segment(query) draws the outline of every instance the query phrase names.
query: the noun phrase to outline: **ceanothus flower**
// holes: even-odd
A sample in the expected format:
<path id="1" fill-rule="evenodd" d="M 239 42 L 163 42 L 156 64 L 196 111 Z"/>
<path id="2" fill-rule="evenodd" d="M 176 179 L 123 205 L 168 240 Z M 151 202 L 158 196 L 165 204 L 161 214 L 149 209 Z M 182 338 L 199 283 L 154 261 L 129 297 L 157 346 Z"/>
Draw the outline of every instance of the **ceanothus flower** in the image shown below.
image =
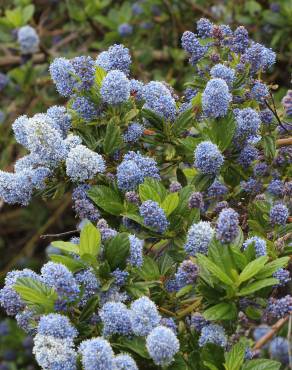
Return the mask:
<path id="1" fill-rule="evenodd" d="M 260 162 L 255 164 L 253 170 L 254 176 L 259 177 L 266 176 L 269 170 L 269 166 L 264 162 Z"/>
<path id="2" fill-rule="evenodd" d="M 142 156 L 139 152 L 136 153 L 131 151 L 124 156 L 124 159 L 121 163 L 117 168 L 117 183 L 120 190 L 127 191 L 135 190 L 139 184 L 143 183 L 146 177 L 151 177 L 155 179 L 160 179 L 159 172 L 157 165 L 154 159 L 147 157 Z"/>
<path id="3" fill-rule="evenodd" d="M 290 117 L 292 116 L 292 90 L 288 90 L 285 96 L 284 96 L 282 100 L 282 104 L 285 110 L 287 116 Z"/>
<path id="4" fill-rule="evenodd" d="M 233 34 L 232 43 L 231 49 L 235 52 L 238 53 L 244 53 L 247 48 L 249 44 L 249 41 L 248 32 L 245 27 L 241 26 L 237 27 Z"/>
<path id="5" fill-rule="evenodd" d="M 176 104 L 175 100 L 172 95 L 170 90 L 162 83 L 157 81 L 152 81 L 145 85 L 144 84 L 143 93 L 143 97 L 145 101 L 144 108 L 152 111 L 158 115 L 168 120 L 172 121 L 175 119 L 176 111 Z"/>
<path id="6" fill-rule="evenodd" d="M 196 148 L 194 154 L 195 159 L 194 166 L 198 169 L 205 174 L 216 174 L 220 169 L 223 164 L 224 160 L 223 156 L 216 145 L 209 141 L 204 141 L 199 144 Z"/>
<path id="7" fill-rule="evenodd" d="M 103 324 L 103 336 L 110 336 L 115 334 L 122 335 L 126 336 L 132 334 L 131 320 L 130 318 L 131 314 L 129 309 L 123 303 L 119 302 L 108 302 L 104 304 L 99 312 L 99 315 Z"/>
<path id="8" fill-rule="evenodd" d="M 50 65 L 49 70 L 51 77 L 56 86 L 56 88 L 59 94 L 65 97 L 68 97 L 72 95 L 76 86 L 76 78 L 74 75 L 75 71 L 73 66 L 69 60 L 65 58 L 61 57 L 59 58 L 55 58 Z"/>
<path id="9" fill-rule="evenodd" d="M 36 330 L 34 324 L 34 312 L 28 309 L 24 309 L 24 310 L 17 313 L 15 317 L 18 327 L 19 327 L 25 332 L 29 335 L 35 335 Z"/>
<path id="10" fill-rule="evenodd" d="M 142 82 L 135 79 L 130 79 L 130 92 L 131 96 L 135 97 L 136 100 L 139 101 L 143 100 L 143 91 L 144 85 Z"/>
<path id="11" fill-rule="evenodd" d="M 0 92 L 6 87 L 9 82 L 9 77 L 5 74 L 0 72 Z"/>
<path id="12" fill-rule="evenodd" d="M 259 179 L 255 179 L 251 177 L 246 181 L 241 181 L 240 184 L 241 188 L 246 192 L 254 195 L 258 194 L 262 191 L 263 185 L 260 181 Z"/>
<path id="13" fill-rule="evenodd" d="M 208 19 L 204 18 L 200 18 L 197 22 L 197 31 L 199 36 L 203 38 L 207 38 L 212 37 L 212 30 L 214 25 Z"/>
<path id="14" fill-rule="evenodd" d="M 29 119 L 29 122 L 26 127 L 26 146 L 30 151 L 38 157 L 40 162 L 54 167 L 61 161 L 65 159 L 67 155 L 67 149 L 64 141 L 59 130 L 56 129 L 52 126 L 54 125 L 51 118 L 45 114 L 36 114 L 35 116 Z"/>
<path id="15" fill-rule="evenodd" d="M 238 213 L 231 208 L 224 208 L 220 213 L 217 221 L 216 228 L 216 236 L 218 240 L 225 244 L 225 243 L 229 243 L 233 241 L 237 236 L 239 232 L 239 226 L 238 228 L 239 221 L 239 217 Z"/>
<path id="16" fill-rule="evenodd" d="M 235 139 L 240 140 L 246 140 L 253 136 L 256 136 L 258 130 L 259 130 L 261 122 L 260 118 L 258 114 L 254 109 L 250 108 L 245 108 L 241 109 L 238 109 L 234 110 L 235 117 L 237 125 L 235 135 Z"/>
<path id="17" fill-rule="evenodd" d="M 67 111 L 65 107 L 61 106 L 55 106 L 57 105 L 50 107 L 47 111 L 47 116 L 51 119 L 50 124 L 57 130 L 61 133 L 63 139 L 65 139 L 69 130 L 71 127 L 71 116 Z"/>
<path id="18" fill-rule="evenodd" d="M 268 69 L 275 63 L 276 59 L 276 54 L 270 49 L 258 43 L 253 42 L 251 46 L 246 50 L 244 55 L 243 56 L 245 60 L 249 63 L 250 63 L 252 72 L 254 73 L 260 70 L 261 69 L 266 70 Z"/>
<path id="19" fill-rule="evenodd" d="M 268 109 L 266 109 L 261 111 L 260 110 L 259 115 L 261 122 L 267 125 L 270 125 L 273 121 L 274 116 L 272 112 Z"/>
<path id="20" fill-rule="evenodd" d="M 175 275 L 175 279 L 177 290 L 178 290 L 182 288 L 187 285 L 194 284 L 198 276 L 198 266 L 195 264 L 190 260 L 184 260 L 180 265 Z"/>
<path id="21" fill-rule="evenodd" d="M 235 70 L 226 66 L 222 64 L 215 64 L 210 71 L 210 75 L 214 78 L 219 78 L 224 80 L 227 84 L 229 88 L 232 87 L 233 82 L 235 77 Z"/>
<path id="22" fill-rule="evenodd" d="M 93 59 L 89 56 L 77 56 L 70 61 L 74 69 L 74 74 L 76 77 L 76 81 L 75 86 L 78 91 L 87 90 L 89 90 L 92 86 L 94 82 L 95 74 L 95 63 Z"/>
<path id="23" fill-rule="evenodd" d="M 79 136 L 71 134 L 69 134 L 64 141 L 66 147 L 68 152 L 70 152 L 70 150 L 81 144 L 82 144 L 82 140 Z"/>
<path id="24" fill-rule="evenodd" d="M 143 263 L 143 248 L 144 242 L 145 241 L 141 240 L 134 235 L 129 235 L 130 249 L 130 255 L 128 261 L 131 265 L 137 267 L 141 267 Z"/>
<path id="25" fill-rule="evenodd" d="M 97 108 L 93 102 L 86 98 L 82 96 L 80 97 L 76 97 L 73 102 L 71 108 L 75 111 L 76 111 L 79 116 L 86 121 L 91 121 L 95 119 L 99 114 L 98 108 Z"/>
<path id="26" fill-rule="evenodd" d="M 120 24 L 118 28 L 118 32 L 122 37 L 126 37 L 132 34 L 133 30 L 133 26 L 127 23 L 124 23 Z"/>
<path id="27" fill-rule="evenodd" d="M 204 202 L 202 193 L 198 192 L 193 192 L 189 198 L 188 202 L 188 206 L 190 209 L 199 208 L 197 209 L 202 209 L 204 206 Z"/>
<path id="28" fill-rule="evenodd" d="M 123 136 L 124 142 L 129 143 L 136 143 L 144 133 L 144 128 L 141 124 L 134 122 L 128 126 L 127 130 Z"/>
<path id="29" fill-rule="evenodd" d="M 41 316 L 37 328 L 37 333 L 44 336 L 50 336 L 61 339 L 65 339 L 67 338 L 74 339 L 79 334 L 75 328 L 69 320 L 67 316 L 61 315 L 57 313 L 52 313 L 50 314 Z"/>
<path id="30" fill-rule="evenodd" d="M 277 179 L 273 179 L 269 184 L 267 188 L 267 192 L 277 197 L 279 197 L 283 196 L 284 190 L 284 184 L 281 180 Z"/>
<path id="31" fill-rule="evenodd" d="M 119 287 L 123 286 L 125 283 L 129 275 L 130 274 L 126 271 L 118 268 L 111 273 L 111 276 L 113 276 L 115 280 L 115 285 L 117 285 Z"/>
<path id="32" fill-rule="evenodd" d="M 167 219 L 164 211 L 159 205 L 157 202 L 150 200 L 146 200 L 148 201 L 143 202 L 139 209 L 140 214 L 143 219 L 145 225 L 154 229 L 158 232 L 161 233 L 165 232 L 169 225 L 169 223 Z"/>
<path id="33" fill-rule="evenodd" d="M 79 348 L 79 352 L 81 355 L 81 360 L 84 370 L 114 370 L 114 353 L 108 341 L 101 337 L 91 339 L 85 340 L 80 344 Z"/>
<path id="34" fill-rule="evenodd" d="M 108 50 L 103 52 L 98 56 L 96 60 L 96 64 L 100 67 L 104 69 L 108 72 L 112 70 L 118 70 L 128 75 L 131 63 L 131 57 L 129 53 L 129 49 L 124 47 L 122 44 L 113 44 Z"/>
<path id="35" fill-rule="evenodd" d="M 269 348 L 269 352 L 272 359 L 278 361 L 282 364 L 288 365 L 289 361 L 289 342 L 286 338 L 280 337 L 275 337 L 271 342 Z"/>
<path id="36" fill-rule="evenodd" d="M 259 237 L 255 236 L 248 238 L 243 245 L 243 249 L 245 250 L 247 249 L 249 245 L 253 244 L 255 252 L 257 258 L 263 256 L 267 255 L 267 248 L 266 241 L 263 239 Z"/>
<path id="37" fill-rule="evenodd" d="M 184 246 L 186 253 L 190 256 L 194 256 L 198 253 L 207 254 L 209 245 L 214 235 L 214 230 L 211 226 L 209 222 L 201 221 L 192 225 L 188 231 L 187 236 L 187 240 Z"/>
<path id="38" fill-rule="evenodd" d="M 75 212 L 80 219 L 87 219 L 91 221 L 91 222 L 95 222 L 100 218 L 100 214 L 98 210 L 89 199 L 87 196 L 87 193 L 91 186 L 84 184 L 78 186 L 74 189 L 72 194 L 73 208 Z"/>
<path id="39" fill-rule="evenodd" d="M 238 159 L 238 162 L 245 168 L 249 167 L 254 160 L 258 159 L 259 153 L 257 149 L 252 145 L 250 144 L 248 144 L 244 146 L 240 152 Z"/>
<path id="40" fill-rule="evenodd" d="M 155 327 L 159 325 L 161 317 L 154 302 L 152 302 L 148 297 L 144 296 L 138 299 L 137 299 L 132 303 L 130 308 L 131 310 L 131 315 L 130 317 L 132 328 L 133 333 L 138 336 L 145 336 L 149 334 Z"/>
<path id="41" fill-rule="evenodd" d="M 33 191 L 33 187 L 32 183 L 31 178 L 33 172 L 30 170 L 25 170 L 15 173 L 11 173 L 5 172 L 0 170 L 0 196 L 6 203 L 11 204 L 15 204 L 28 205 L 31 199 Z"/>
<path id="42" fill-rule="evenodd" d="M 172 181 L 174 182 L 171 182 L 169 186 L 169 190 L 171 193 L 175 193 L 180 191 L 182 189 L 182 185 L 178 182 L 176 181 Z"/>
<path id="43" fill-rule="evenodd" d="M 273 206 L 270 211 L 270 221 L 272 225 L 285 225 L 287 221 L 289 215 L 289 211 L 287 207 L 283 204 L 277 204 Z"/>
<path id="44" fill-rule="evenodd" d="M 15 270 L 8 272 L 5 279 L 5 283 L 4 287 L 0 291 L 0 304 L 5 310 L 8 315 L 13 316 L 25 308 L 25 305 L 18 293 L 12 287 L 17 283 L 17 279 L 22 278 L 30 278 L 36 280 L 40 280 L 40 277 L 36 273 L 29 269 L 25 269 L 20 271 L 19 270 Z"/>
<path id="45" fill-rule="evenodd" d="M 273 297 L 269 299 L 267 309 L 267 313 L 272 316 L 270 317 L 277 318 L 282 318 L 287 315 L 292 311 L 292 296 L 290 295 L 286 295 L 285 297 L 278 299 Z"/>
<path id="46" fill-rule="evenodd" d="M 218 180 L 214 180 L 214 181 L 208 189 L 207 194 L 208 197 L 213 198 L 219 199 L 221 198 L 228 193 L 228 190 L 226 186 L 219 181 Z"/>
<path id="47" fill-rule="evenodd" d="M 273 277 L 279 280 L 279 283 L 275 286 L 284 286 L 291 280 L 290 275 L 290 271 L 283 268 L 279 268 L 273 275 Z"/>
<path id="48" fill-rule="evenodd" d="M 150 356 L 153 360 L 156 365 L 165 366 L 169 365 L 172 362 L 175 355 L 179 350 L 179 342 L 176 336 L 171 329 L 164 326 L 158 326 L 152 330 L 146 339 L 146 347 L 148 352 Z"/>
<path id="49" fill-rule="evenodd" d="M 206 116 L 215 118 L 224 117 L 227 113 L 230 103 L 232 99 L 232 95 L 229 92 L 228 86 L 226 82 L 221 78 L 213 78 L 209 80 L 204 91 L 202 95 L 202 105 L 203 111 Z"/>
<path id="50" fill-rule="evenodd" d="M 130 85 L 129 81 L 124 73 L 118 70 L 111 70 L 106 76 L 103 80 L 100 91 L 101 97 L 104 102 L 112 105 L 116 105 L 124 102 L 128 100 L 130 96 Z"/>
<path id="51" fill-rule="evenodd" d="M 181 40 L 183 49 L 191 55 L 190 60 L 190 64 L 194 65 L 205 55 L 208 49 L 208 46 L 202 46 L 199 41 L 199 40 L 194 33 L 189 31 L 185 31 L 182 36 Z"/>
<path id="52" fill-rule="evenodd" d="M 114 360 L 115 368 L 118 370 L 138 370 L 138 368 L 135 362 L 132 357 L 127 354 L 121 354 L 117 356 L 116 356 Z"/>
<path id="53" fill-rule="evenodd" d="M 202 329 L 206 326 L 210 324 L 210 322 L 205 319 L 201 314 L 197 313 L 194 314 L 193 313 L 188 321 L 188 325 L 192 328 L 196 330 L 197 332 L 201 332 Z"/>
<path id="54" fill-rule="evenodd" d="M 259 81 L 255 81 L 251 89 L 251 94 L 252 98 L 253 98 L 259 102 L 263 102 L 269 95 L 269 91 L 267 86 L 263 83 Z"/>
<path id="55" fill-rule="evenodd" d="M 87 303 L 90 298 L 98 293 L 100 289 L 100 283 L 93 271 L 91 269 L 87 269 L 79 272 L 74 275 L 75 279 L 78 284 L 82 287 L 82 297 L 80 302 L 80 306 L 83 307 Z"/>
<path id="56" fill-rule="evenodd" d="M 36 31 L 33 27 L 27 25 L 20 28 L 19 29 L 17 33 L 17 40 L 20 46 L 21 53 L 25 55 L 26 54 L 32 54 L 37 52 L 39 47 L 39 43 L 40 43 L 39 37 Z"/>
<path id="57" fill-rule="evenodd" d="M 45 264 L 41 269 L 41 276 L 44 283 L 49 286 L 55 289 L 60 299 L 66 301 L 72 302 L 77 299 L 80 292 L 80 289 L 71 271 L 69 271 L 67 267 L 59 263 L 55 263 L 50 261 Z"/>
<path id="58" fill-rule="evenodd" d="M 208 325 L 203 327 L 201 331 L 201 334 L 199 340 L 199 346 L 202 347 L 209 343 L 211 343 L 215 344 L 224 348 L 227 344 L 227 338 L 223 327 L 219 325 L 215 324 L 210 324 Z"/>
<path id="59" fill-rule="evenodd" d="M 49 336 L 38 334 L 34 338 L 34 342 L 33 353 L 38 364 L 44 370 L 77 370 L 76 360 L 77 362 L 77 354 L 74 348 L 74 343 L 72 339 L 64 339 L 56 338 L 53 336 Z"/>
<path id="60" fill-rule="evenodd" d="M 162 319 L 161 317 L 160 324 L 162 326 L 164 326 L 170 329 L 175 333 L 173 334 L 177 334 L 177 324 L 176 324 L 174 319 L 172 318 L 163 317 Z"/>
<path id="61" fill-rule="evenodd" d="M 105 171 L 105 163 L 101 155 L 98 154 L 89 149 L 85 146 L 81 145 L 77 145 L 77 146 L 71 149 L 66 160 L 66 174 L 70 177 L 72 181 L 77 181 L 81 182 L 90 179 L 94 178 L 95 174 L 102 173 Z"/>

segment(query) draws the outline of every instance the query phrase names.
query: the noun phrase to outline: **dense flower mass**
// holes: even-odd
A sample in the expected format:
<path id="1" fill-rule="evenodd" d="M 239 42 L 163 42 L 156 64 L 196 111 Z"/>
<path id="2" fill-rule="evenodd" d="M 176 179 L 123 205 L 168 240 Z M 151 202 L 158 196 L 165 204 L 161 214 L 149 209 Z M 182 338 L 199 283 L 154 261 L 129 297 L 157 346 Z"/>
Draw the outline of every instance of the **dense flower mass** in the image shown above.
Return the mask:
<path id="1" fill-rule="evenodd" d="M 207 174 L 213 174 L 217 173 L 223 164 L 224 160 L 223 156 L 220 152 L 217 146 L 211 142 L 207 141 L 203 141 L 205 142 L 200 143 L 195 150 L 194 156 L 195 158 L 195 164 L 194 162 L 195 167 L 199 169 L 202 173 Z"/>
<path id="2" fill-rule="evenodd" d="M 269 76 L 269 85 L 265 84 L 264 74 L 275 62 L 275 52 L 249 39 L 247 31 L 242 25 L 233 30 L 227 25 L 218 25 L 203 17 L 197 23 L 196 30 L 182 33 L 182 46 L 190 58 L 188 67 L 184 61 L 184 54 L 178 54 L 168 45 L 154 53 L 160 65 L 169 57 L 178 65 L 188 68 L 188 73 L 176 75 L 171 67 L 167 82 L 152 80 L 146 69 L 150 62 L 135 49 L 134 79 L 131 74 L 130 50 L 117 43 L 96 56 L 57 57 L 50 64 L 49 71 L 57 91 L 66 102 L 47 108 L 46 112 L 16 118 L 12 126 L 16 144 L 23 146 L 24 156 L 17 159 L 10 172 L 0 171 L 0 197 L 5 203 L 27 205 L 35 195 L 50 204 L 51 199 L 64 201 L 57 215 L 67 207 L 67 193 L 71 193 L 72 209 L 79 220 L 77 226 L 62 234 L 43 236 L 52 238 L 46 245 L 46 261 L 37 274 L 28 269 L 8 272 L 0 295 L 1 306 L 31 338 L 35 358 L 39 367 L 46 370 L 135 370 L 147 368 L 180 368 L 212 366 L 227 368 L 234 353 L 241 352 L 239 368 L 254 367 L 253 356 L 269 356 L 287 365 L 287 344 L 284 337 L 287 327 L 286 319 L 292 308 L 289 286 L 291 279 L 289 269 L 292 184 L 290 180 L 291 151 L 289 125 L 291 94 L 287 93 L 278 112 L 278 98 L 271 95 L 276 88 Z M 139 27 L 144 30 L 145 40 L 155 27 L 144 19 L 148 13 L 164 23 L 163 2 L 157 7 L 140 0 L 122 9 L 123 19 L 113 10 L 117 23 L 111 17 L 86 18 L 90 27 L 100 21 L 102 29 L 110 26 L 110 37 L 126 38 L 129 43 Z M 260 351 L 253 352 L 254 344 L 282 317 L 284 329 Z M 18 74 L 0 75 L 0 90 L 14 88 L 16 81 L 22 89 Z M 26 40 L 27 54 L 21 44 L 22 61 L 29 60 L 34 64 L 32 41 Z M 25 256 L 31 253 L 31 240 L 24 249 Z M 64 213 L 64 225 L 70 225 L 69 213 Z M 100 47 L 99 40 L 92 44 L 92 51 Z M 52 216 L 43 228 L 52 227 Z M 271 362 L 265 359 L 264 367 L 270 368 Z M 64 235 L 64 241 L 57 240 L 58 235 Z M 7 332 L 0 324 L 0 333 Z"/>
<path id="3" fill-rule="evenodd" d="M 210 80 L 207 84 L 202 96 L 202 103 L 204 114 L 210 117 L 214 117 L 216 118 L 220 117 L 224 117 L 227 113 L 230 101 L 232 96 L 229 92 L 228 86 L 225 80 L 228 79 L 228 82 L 231 83 L 232 78 L 223 74 L 222 70 L 216 68 L 214 72 L 213 68 L 213 76 L 217 77 Z M 221 78 L 217 78 L 220 74 Z"/>

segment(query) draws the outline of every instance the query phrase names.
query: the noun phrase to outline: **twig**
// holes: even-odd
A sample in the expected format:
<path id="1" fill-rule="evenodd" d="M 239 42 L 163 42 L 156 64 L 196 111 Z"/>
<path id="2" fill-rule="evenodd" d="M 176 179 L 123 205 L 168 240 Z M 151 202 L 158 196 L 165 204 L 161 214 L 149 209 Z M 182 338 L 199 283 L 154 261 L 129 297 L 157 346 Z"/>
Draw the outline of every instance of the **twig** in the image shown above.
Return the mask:
<path id="1" fill-rule="evenodd" d="M 267 101 L 268 100 L 264 100 L 265 103 L 269 110 L 273 113 L 279 124 L 286 132 L 290 132 L 287 129 L 282 123 L 277 113 L 273 97 L 271 93 L 270 94 L 270 95 L 272 99 L 274 110 Z"/>
<path id="2" fill-rule="evenodd" d="M 292 316 L 290 315 L 287 316 L 279 320 L 274 324 L 269 332 L 263 336 L 258 340 L 253 348 L 253 351 L 261 349 L 267 342 L 271 340 L 274 335 L 278 332 L 289 319 L 289 316 Z"/>
<path id="3" fill-rule="evenodd" d="M 26 244 L 23 248 L 9 263 L 0 274 L 0 278 L 4 275 L 9 271 L 10 271 L 12 267 L 16 265 L 21 258 L 25 256 L 30 257 L 33 253 L 40 235 L 41 235 L 50 227 L 54 224 L 65 211 L 71 202 L 71 197 L 67 197 L 60 206 L 49 219 L 38 231 Z"/>
<path id="4" fill-rule="evenodd" d="M 74 234 L 75 233 L 80 231 L 76 229 L 77 230 L 73 230 L 61 233 L 55 234 L 45 234 L 40 236 L 41 240 L 42 239 L 53 237 L 58 237 L 68 235 Z"/>

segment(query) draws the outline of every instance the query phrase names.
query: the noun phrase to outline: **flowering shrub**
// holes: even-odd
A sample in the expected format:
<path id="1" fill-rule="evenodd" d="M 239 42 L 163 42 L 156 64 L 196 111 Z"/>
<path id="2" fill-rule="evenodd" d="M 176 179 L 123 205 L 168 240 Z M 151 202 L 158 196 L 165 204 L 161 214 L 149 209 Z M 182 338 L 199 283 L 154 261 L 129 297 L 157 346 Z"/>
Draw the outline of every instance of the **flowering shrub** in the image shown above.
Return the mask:
<path id="1" fill-rule="evenodd" d="M 38 274 L 28 269 L 8 272 L 0 297 L 0 303 L 8 315 L 15 316 L 19 326 L 34 337 L 33 354 L 42 369 L 158 369 L 280 369 L 280 362 L 266 359 L 251 359 L 258 354 L 250 349 L 254 341 L 241 333 L 247 321 L 251 326 L 264 316 L 269 322 L 280 318 L 285 323 L 292 308 L 291 295 L 283 294 L 290 279 L 287 269 L 291 248 L 288 244 L 291 183 L 287 181 L 291 159 L 290 146 L 276 148 L 279 135 L 285 136 L 288 129 L 281 121 L 275 109 L 270 87 L 261 80 L 263 73 L 275 64 L 276 56 L 272 50 L 250 40 L 246 29 L 242 26 L 233 31 L 229 26 L 214 24 L 202 18 L 197 25 L 197 34 L 187 30 L 182 37 L 182 46 L 188 55 L 193 75 L 180 99 L 167 83 L 155 81 L 147 83 L 130 78 L 131 57 L 128 48 L 116 44 L 100 54 L 95 61 L 89 57 L 57 58 L 50 64 L 50 73 L 59 94 L 69 99 L 64 107 L 55 106 L 33 117 L 21 116 L 13 124 L 15 139 L 28 150 L 28 154 L 16 162 L 14 173 L 0 172 L 0 195 L 6 203 L 28 205 L 35 192 L 48 198 L 72 191 L 73 208 L 83 220 L 80 235 L 68 241 L 56 241 L 51 244 L 61 252 L 53 254 Z M 289 358 L 280 337 L 270 348 L 271 357 L 286 363 Z M 276 356 L 278 345 L 282 348 L 284 356 Z M 271 113 L 268 124 L 266 111 Z M 274 182 L 282 177 L 283 183 Z"/>

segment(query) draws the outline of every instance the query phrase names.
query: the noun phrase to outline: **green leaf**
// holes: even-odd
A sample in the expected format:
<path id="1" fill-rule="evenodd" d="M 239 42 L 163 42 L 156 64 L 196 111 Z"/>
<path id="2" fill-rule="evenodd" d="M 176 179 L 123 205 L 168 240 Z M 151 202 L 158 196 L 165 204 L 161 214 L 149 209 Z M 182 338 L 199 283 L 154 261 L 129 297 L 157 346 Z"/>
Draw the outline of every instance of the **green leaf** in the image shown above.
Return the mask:
<path id="1" fill-rule="evenodd" d="M 279 362 L 265 359 L 254 359 L 256 360 L 247 361 L 249 362 L 245 363 L 242 369 L 243 370 L 279 370 L 281 365 Z"/>
<path id="2" fill-rule="evenodd" d="M 218 266 L 205 256 L 201 254 L 198 254 L 197 257 L 199 265 L 201 265 L 214 275 L 217 278 L 224 283 L 229 286 L 234 286 L 234 281 L 230 279 L 228 275 L 218 267 Z"/>
<path id="3" fill-rule="evenodd" d="M 89 222 L 83 228 L 80 235 L 80 254 L 81 258 L 85 255 L 89 255 L 96 258 L 100 250 L 101 240 L 101 235 L 99 230 Z"/>
<path id="4" fill-rule="evenodd" d="M 56 241 L 55 241 L 51 243 L 53 247 L 55 247 L 63 251 L 70 253 L 70 252 L 75 254 L 79 255 L 79 245 L 74 244 L 70 242 Z"/>
<path id="5" fill-rule="evenodd" d="M 276 147 L 275 138 L 271 137 L 272 136 L 268 136 L 264 135 L 262 141 L 263 139 L 263 144 L 264 152 L 265 156 L 271 159 L 273 159 L 275 155 L 276 149 Z"/>
<path id="6" fill-rule="evenodd" d="M 168 195 L 167 195 L 163 202 L 162 202 L 161 206 L 167 216 L 169 216 L 177 207 L 179 203 L 179 198 L 178 193 L 172 193 Z"/>
<path id="7" fill-rule="evenodd" d="M 245 281 L 250 279 L 254 276 L 263 268 L 265 264 L 268 260 L 268 257 L 266 256 L 262 256 L 253 261 L 248 264 L 241 273 L 239 277 L 238 284 L 239 285 Z"/>
<path id="8" fill-rule="evenodd" d="M 130 247 L 129 237 L 127 233 L 121 233 L 112 238 L 104 244 L 106 245 L 105 246 L 104 255 L 111 268 L 112 271 L 119 267 L 120 269 L 124 269 L 126 267 L 127 259 L 129 255 Z"/>
<path id="9" fill-rule="evenodd" d="M 139 185 L 139 195 L 142 202 L 146 201 L 147 200 L 152 200 L 157 202 L 160 203 L 161 201 L 160 195 L 157 192 L 152 186 L 146 183 L 144 183 Z"/>
<path id="10" fill-rule="evenodd" d="M 150 294 L 149 289 L 149 287 L 153 286 L 153 283 L 147 282 L 133 282 L 127 287 L 127 291 L 131 294 L 130 295 L 136 298 L 139 298 L 146 295 L 147 296 Z"/>
<path id="11" fill-rule="evenodd" d="M 277 285 L 279 282 L 279 280 L 274 278 L 268 278 L 266 279 L 260 280 L 252 283 L 241 289 L 238 295 L 241 296 L 249 295 L 259 290 L 270 286 Z"/>
<path id="12" fill-rule="evenodd" d="M 287 265 L 290 259 L 289 257 L 281 257 L 283 258 L 279 258 L 269 263 L 265 266 L 263 268 L 256 276 L 257 279 L 262 279 L 270 277 L 270 276 L 280 268 Z"/>
<path id="13" fill-rule="evenodd" d="M 233 346 L 230 351 L 225 354 L 225 369 L 228 370 L 236 370 L 240 369 L 244 361 L 246 346 L 241 342 L 239 342 Z"/>
<path id="14" fill-rule="evenodd" d="M 158 265 L 155 260 L 148 256 L 145 256 L 144 258 L 142 267 L 138 269 L 137 270 L 138 275 L 143 279 L 147 281 L 155 280 L 159 280 L 160 276 L 160 273 Z"/>
<path id="15" fill-rule="evenodd" d="M 145 342 L 145 338 L 139 337 L 135 337 L 132 339 L 130 339 L 123 337 L 121 344 L 122 347 L 125 348 L 131 352 L 133 352 L 137 354 L 143 358 L 150 360 L 150 357 L 146 348 Z"/>
<path id="16" fill-rule="evenodd" d="M 113 215 L 119 215 L 123 213 L 124 207 L 121 199 L 118 193 L 112 189 L 106 186 L 102 185 L 95 185 L 97 186 L 92 186 L 90 190 L 88 192 L 88 196 L 100 207 L 105 211 Z"/>
<path id="17" fill-rule="evenodd" d="M 160 201 L 163 201 L 167 194 L 166 188 L 164 186 L 161 182 L 152 178 L 148 177 L 144 180 L 144 184 L 150 186 L 153 191 L 157 193 L 160 197 Z"/>
<path id="18" fill-rule="evenodd" d="M 163 120 L 160 116 L 156 114 L 152 111 L 147 109 L 142 109 L 141 114 L 142 112 L 142 116 L 150 123 L 150 125 L 159 130 L 163 130 Z"/>
<path id="19" fill-rule="evenodd" d="M 89 299 L 81 312 L 79 319 L 80 322 L 85 321 L 86 321 L 91 317 L 93 313 L 95 313 L 98 306 L 99 300 L 98 296 L 94 296 Z"/>
<path id="20" fill-rule="evenodd" d="M 193 108 L 189 108 L 191 109 L 188 109 L 181 114 L 180 114 L 178 118 L 174 123 L 173 128 L 172 126 L 173 133 L 177 136 L 178 136 L 183 132 L 190 127 L 191 127 L 191 124 L 194 117 Z"/>
<path id="21" fill-rule="evenodd" d="M 102 84 L 102 82 L 104 78 L 107 74 L 107 72 L 102 68 L 97 66 L 95 72 L 95 81 L 96 85 L 100 88 Z"/>
<path id="22" fill-rule="evenodd" d="M 197 191 L 205 191 L 211 185 L 214 180 L 214 176 L 210 175 L 207 175 L 200 173 L 199 174 L 195 176 L 192 183 L 195 185 Z"/>
<path id="23" fill-rule="evenodd" d="M 54 304 L 58 297 L 54 289 L 47 286 L 39 281 L 35 280 L 31 278 L 18 278 L 16 283 L 13 287 L 14 289 L 20 296 L 28 305 L 38 305 L 43 307 L 46 312 L 53 311 L 54 307 Z"/>
<path id="24" fill-rule="evenodd" d="M 52 254 L 51 253 L 50 258 L 53 262 L 60 263 L 64 265 L 71 271 L 74 273 L 86 267 L 86 265 L 80 261 L 68 256 L 59 255 L 53 254 Z"/>
<path id="25" fill-rule="evenodd" d="M 22 9 L 22 14 L 23 24 L 27 24 L 29 22 L 33 15 L 35 10 L 35 8 L 33 4 L 29 4 L 31 5 L 28 5 Z"/>
<path id="26" fill-rule="evenodd" d="M 237 315 L 237 311 L 236 306 L 234 303 L 227 303 L 223 302 L 211 307 L 204 311 L 203 315 L 206 320 L 212 320 L 210 321 L 221 320 L 232 320 L 236 319 Z"/>
<path id="27" fill-rule="evenodd" d="M 115 152 L 121 145 L 123 141 L 122 140 L 120 129 L 113 121 L 112 121 L 108 123 L 106 130 L 105 136 L 103 142 L 103 148 L 105 153 L 109 155 Z"/>
<path id="28" fill-rule="evenodd" d="M 222 152 L 226 150 L 229 146 L 232 140 L 235 131 L 236 125 L 233 113 L 229 112 L 227 116 L 224 117 L 219 119 L 213 120 L 211 127 L 207 130 L 208 135 L 212 142 L 216 144 Z"/>

